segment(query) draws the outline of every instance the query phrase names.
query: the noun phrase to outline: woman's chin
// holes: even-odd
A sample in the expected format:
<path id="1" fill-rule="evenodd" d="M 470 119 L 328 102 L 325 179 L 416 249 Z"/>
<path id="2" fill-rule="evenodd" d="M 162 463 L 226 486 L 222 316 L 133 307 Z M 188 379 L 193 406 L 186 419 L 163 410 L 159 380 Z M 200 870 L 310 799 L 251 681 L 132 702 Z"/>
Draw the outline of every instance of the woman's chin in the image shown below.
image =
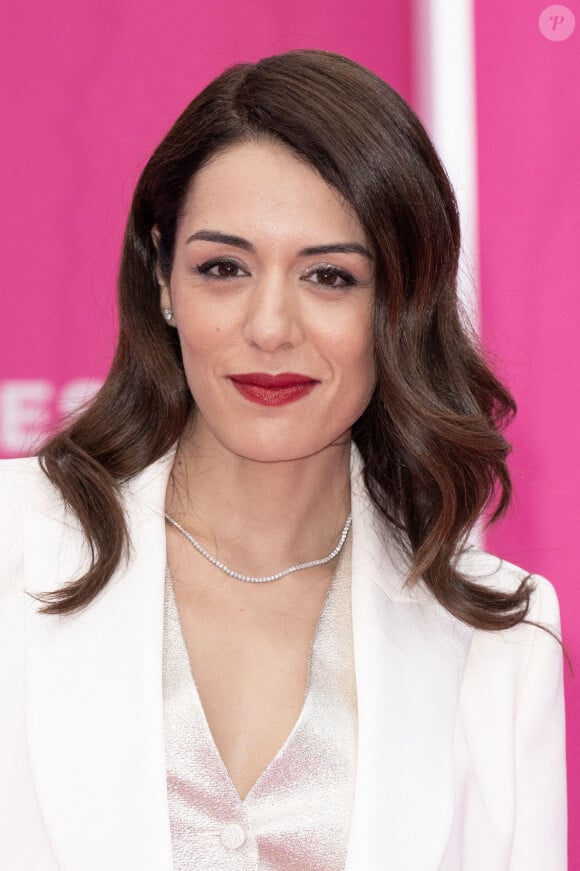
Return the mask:
<path id="1" fill-rule="evenodd" d="M 222 422 L 217 426 L 212 426 L 211 422 L 197 410 L 190 421 L 188 429 L 182 438 L 183 447 L 188 443 L 195 453 L 208 451 L 229 454 L 249 461 L 265 463 L 290 462 L 308 458 L 320 454 L 331 447 L 333 451 L 350 443 L 350 429 L 327 433 L 322 433 L 322 427 L 313 421 L 301 430 L 294 425 L 290 427 L 268 426 L 263 421 L 261 426 L 245 426 L 243 421 L 237 420 L 228 427 L 224 427 Z"/>
<path id="2" fill-rule="evenodd" d="M 349 434 L 345 433 L 330 441 L 312 438 L 300 440 L 294 437 L 290 439 L 272 439 L 263 441 L 256 439 L 236 443 L 230 442 L 223 447 L 240 457 L 250 461 L 266 463 L 289 462 L 301 460 L 323 454 L 328 449 L 336 450 L 350 444 Z"/>

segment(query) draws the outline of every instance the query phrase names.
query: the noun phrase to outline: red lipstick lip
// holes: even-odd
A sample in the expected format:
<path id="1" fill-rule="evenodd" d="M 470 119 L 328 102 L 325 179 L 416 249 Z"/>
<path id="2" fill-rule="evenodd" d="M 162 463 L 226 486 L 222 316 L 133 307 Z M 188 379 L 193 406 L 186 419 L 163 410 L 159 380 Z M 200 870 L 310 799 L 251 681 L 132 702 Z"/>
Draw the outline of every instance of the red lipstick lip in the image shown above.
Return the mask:
<path id="1" fill-rule="evenodd" d="M 313 379 L 308 376 L 296 373 L 282 373 L 275 375 L 267 373 L 245 373 L 241 374 L 235 374 L 228 376 L 232 381 L 240 383 L 268 389 L 285 388 L 300 385 L 315 383 L 317 379 Z"/>
<path id="2" fill-rule="evenodd" d="M 315 380 L 302 381 L 293 384 L 287 383 L 283 385 L 279 383 L 275 386 L 263 386 L 255 383 L 255 373 L 251 382 L 242 381 L 235 377 L 229 377 L 233 387 L 246 399 L 253 403 L 273 408 L 286 405 L 295 402 L 311 393 L 319 382 Z"/>

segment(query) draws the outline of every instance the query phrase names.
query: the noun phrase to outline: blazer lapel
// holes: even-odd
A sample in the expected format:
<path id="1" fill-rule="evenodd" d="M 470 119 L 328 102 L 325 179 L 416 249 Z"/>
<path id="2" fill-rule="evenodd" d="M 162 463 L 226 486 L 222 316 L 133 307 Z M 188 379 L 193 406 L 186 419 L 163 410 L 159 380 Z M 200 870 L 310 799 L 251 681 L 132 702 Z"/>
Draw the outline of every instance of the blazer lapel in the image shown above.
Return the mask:
<path id="1" fill-rule="evenodd" d="M 461 681 L 473 630 L 456 621 L 436 603 L 421 583 L 411 591 L 403 589 L 408 567 L 369 498 L 362 480 L 362 463 L 358 451 L 353 446 L 351 482 L 353 526 L 352 585 L 353 629 L 359 729 L 357 772 L 347 871 L 383 871 L 400 868 L 410 871 L 434 871 L 441 866 L 451 830 L 454 800 L 454 736 Z"/>
<path id="2" fill-rule="evenodd" d="M 39 603 L 30 598 L 28 621 L 27 669 L 28 691 L 27 726 L 32 768 L 41 808 L 61 871 L 96 871 L 137 868 L 141 871 L 172 871 L 165 773 L 162 697 L 162 637 L 165 530 L 163 510 L 167 480 L 173 457 L 173 452 L 140 474 L 126 495 L 133 556 L 128 566 L 120 568 L 95 600 L 78 615 L 55 617 L 38 614 Z M 31 512 L 26 519 L 25 589 L 33 593 L 57 588 L 67 579 L 78 575 L 84 543 L 79 529 L 61 512 L 54 510 L 54 497 L 45 514 Z"/>

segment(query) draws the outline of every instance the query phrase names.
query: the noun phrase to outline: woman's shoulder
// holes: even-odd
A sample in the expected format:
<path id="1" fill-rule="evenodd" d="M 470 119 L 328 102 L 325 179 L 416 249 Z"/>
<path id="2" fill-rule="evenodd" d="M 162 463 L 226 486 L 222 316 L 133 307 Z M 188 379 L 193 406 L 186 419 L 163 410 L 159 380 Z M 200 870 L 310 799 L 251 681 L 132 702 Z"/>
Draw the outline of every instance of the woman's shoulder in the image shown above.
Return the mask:
<path id="1" fill-rule="evenodd" d="M 0 512 L 2 516 L 18 514 L 37 496 L 45 496 L 51 489 L 51 485 L 41 467 L 38 456 L 26 457 L 0 460 Z"/>
<path id="2" fill-rule="evenodd" d="M 465 679 L 466 687 L 476 687 L 482 698 L 488 698 L 490 706 L 496 705 L 498 697 L 511 698 L 513 692 L 519 701 L 529 695 L 532 703 L 538 692 L 544 692 L 554 698 L 561 692 L 563 652 L 559 602 L 554 585 L 545 577 L 486 551 L 471 546 L 462 555 L 456 566 L 466 578 L 484 587 L 508 595 L 514 593 L 524 583 L 529 592 L 527 612 L 522 620 L 510 628 L 490 631 L 481 629 L 474 630 L 470 647 L 469 664 Z M 530 687 L 524 694 L 524 686 Z"/>
<path id="3" fill-rule="evenodd" d="M 559 629 L 560 619 L 558 598 L 554 585 L 544 576 L 522 567 L 494 554 L 471 545 L 464 550 L 457 564 L 459 571 L 471 581 L 504 594 L 514 593 L 523 583 L 530 591 L 529 605 L 526 620 L 547 624 Z"/>
<path id="4" fill-rule="evenodd" d="M 27 510 L 33 509 L 43 513 L 47 511 L 55 495 L 55 489 L 44 473 L 37 456 L 0 460 L 0 594 L 8 594 L 19 590 L 22 574 L 24 539 L 24 520 Z"/>
<path id="5" fill-rule="evenodd" d="M 8 485 L 12 482 L 16 483 L 32 476 L 43 475 L 38 455 L 31 456 L 6 459 L 0 459 L 0 483 Z"/>

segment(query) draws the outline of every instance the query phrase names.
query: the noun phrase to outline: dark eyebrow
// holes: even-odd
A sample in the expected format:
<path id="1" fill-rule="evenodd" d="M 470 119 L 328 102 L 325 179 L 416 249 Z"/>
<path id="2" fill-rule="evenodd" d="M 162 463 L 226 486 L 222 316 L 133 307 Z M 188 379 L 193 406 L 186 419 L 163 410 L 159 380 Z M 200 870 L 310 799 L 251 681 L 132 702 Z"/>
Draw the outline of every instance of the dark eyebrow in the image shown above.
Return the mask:
<path id="1" fill-rule="evenodd" d="M 301 257 L 331 253 L 357 253 L 373 261 L 374 259 L 372 255 L 363 245 L 354 242 L 352 243 L 339 243 L 308 247 L 302 249 L 298 252 L 298 256 Z M 200 240 L 216 242 L 240 248 L 250 252 L 255 253 L 255 248 L 249 241 L 241 237 L 222 233 L 218 231 L 208 230 L 200 230 L 189 237 L 186 241 L 186 245 L 195 240 Z"/>

